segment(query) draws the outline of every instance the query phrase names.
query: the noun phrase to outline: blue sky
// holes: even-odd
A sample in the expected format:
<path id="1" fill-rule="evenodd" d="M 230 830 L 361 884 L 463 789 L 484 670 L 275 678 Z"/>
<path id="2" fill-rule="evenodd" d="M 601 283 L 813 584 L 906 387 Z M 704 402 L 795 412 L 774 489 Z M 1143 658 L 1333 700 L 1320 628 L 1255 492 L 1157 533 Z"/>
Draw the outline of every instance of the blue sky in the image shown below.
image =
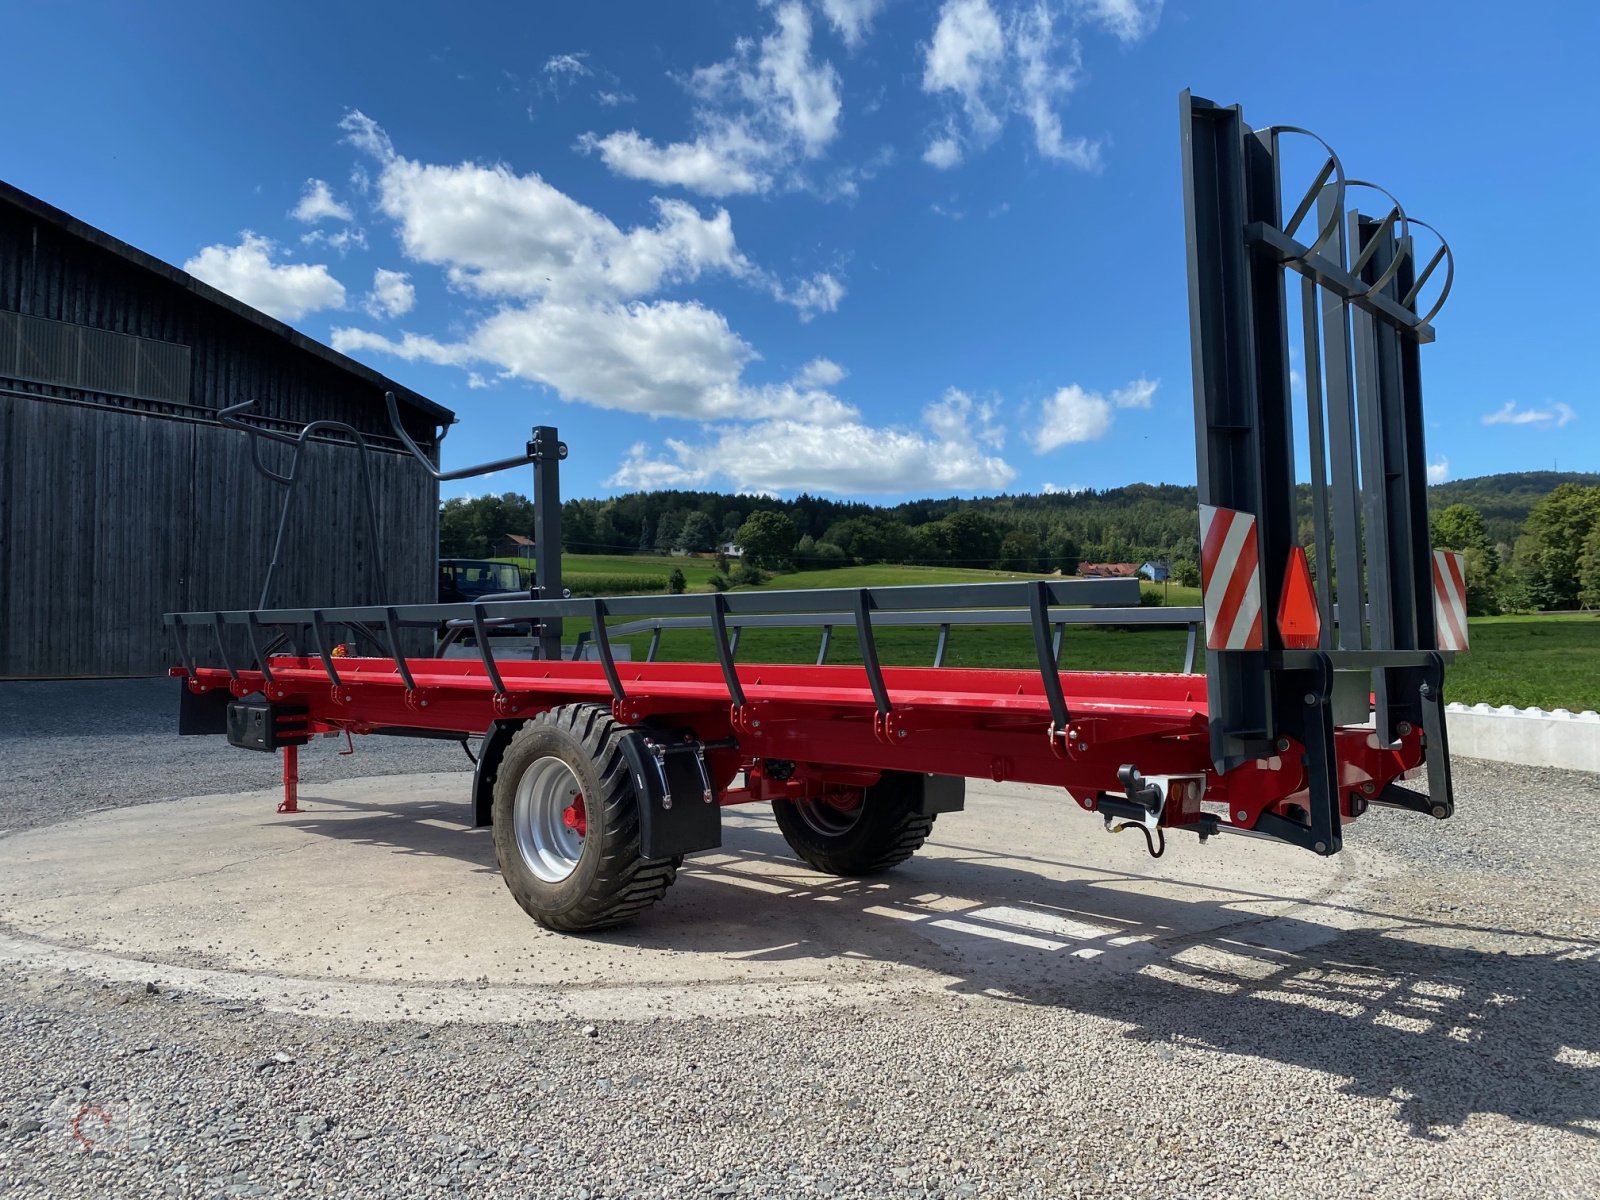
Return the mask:
<path id="1" fill-rule="evenodd" d="M 0 177 L 285 319 L 453 408 L 462 420 L 445 445 L 447 466 L 505 455 L 535 423 L 557 423 L 573 452 L 563 471 L 569 496 L 673 486 L 885 498 L 1194 480 L 1177 107 L 1179 89 L 1243 106 L 1248 122 L 1306 125 L 1337 147 L 1352 175 L 1377 180 L 1451 239 L 1457 286 L 1424 358 L 1430 461 L 1437 479 L 1523 469 L 1600 469 L 1591 346 L 1600 311 L 1579 242 L 1600 184 L 1591 55 L 1600 38 L 1600 5 L 1453 3 L 1286 4 L 1188 0 L 785 0 L 769 3 L 490 5 L 61 5 L 24 0 L 7 14 L 15 55 L 0 78 Z M 456 492 L 523 487 L 506 474 Z"/>

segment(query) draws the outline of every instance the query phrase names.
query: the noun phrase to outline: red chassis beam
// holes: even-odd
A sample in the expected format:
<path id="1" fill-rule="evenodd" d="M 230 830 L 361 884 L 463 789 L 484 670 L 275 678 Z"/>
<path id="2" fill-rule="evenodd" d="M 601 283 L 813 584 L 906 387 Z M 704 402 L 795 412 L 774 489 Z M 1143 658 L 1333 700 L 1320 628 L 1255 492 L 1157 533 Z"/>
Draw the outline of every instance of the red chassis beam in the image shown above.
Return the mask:
<path id="1" fill-rule="evenodd" d="M 742 664 L 737 669 L 747 703 L 734 709 L 719 665 L 694 663 L 617 663 L 624 698 L 616 699 L 599 662 L 499 662 L 504 691 L 497 694 L 478 659 L 408 659 L 415 687 L 407 688 L 391 658 L 338 657 L 336 686 L 317 658 L 273 657 L 270 682 L 260 670 L 197 669 L 187 686 L 198 694 L 223 688 L 237 698 L 255 693 L 308 710 L 313 730 L 369 734 L 404 728 L 481 735 L 497 720 L 520 720 L 562 703 L 606 703 L 620 722 L 688 729 L 707 744 L 735 742 L 737 749 L 712 749 L 706 756 L 723 803 L 751 802 L 816 787 L 861 785 L 862 773 L 901 770 L 1063 787 L 1085 809 L 1094 810 L 1099 793 L 1121 794 L 1118 768 L 1131 764 L 1143 775 L 1205 777 L 1204 801 L 1228 806 L 1222 822 L 1248 831 L 1265 811 L 1289 816 L 1306 784 L 1299 744 L 1218 775 L 1210 760 L 1204 675 L 1063 672 L 1061 678 L 1072 719 L 1066 731 L 1054 731 L 1040 675 L 1036 671 L 957 668 L 884 668 L 892 708 L 880 717 L 863 667 Z M 1396 749 L 1384 750 L 1368 726 L 1337 729 L 1341 815 L 1348 820 L 1364 812 L 1369 797 L 1422 762 L 1421 733 L 1409 732 Z M 802 764 L 800 775 L 786 783 L 767 778 L 759 765 L 769 758 Z M 1198 805 L 1174 805 L 1163 823 L 1198 822 Z M 747 772 L 747 787 L 731 787 L 741 770 Z"/>

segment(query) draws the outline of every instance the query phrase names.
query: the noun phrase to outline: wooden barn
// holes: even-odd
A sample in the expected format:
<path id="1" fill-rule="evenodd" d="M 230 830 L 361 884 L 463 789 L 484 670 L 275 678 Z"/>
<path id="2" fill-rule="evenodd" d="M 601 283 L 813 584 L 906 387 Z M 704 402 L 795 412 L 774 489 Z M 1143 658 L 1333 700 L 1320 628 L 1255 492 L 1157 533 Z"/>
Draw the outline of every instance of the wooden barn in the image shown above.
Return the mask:
<path id="1" fill-rule="evenodd" d="M 313 419 L 345 422 L 365 438 L 382 545 L 369 547 L 356 442 L 336 433 L 313 438 L 305 452 L 271 599 L 272 606 L 432 601 L 436 585 L 438 486 L 392 434 L 383 393 L 395 391 L 407 433 L 436 461 L 440 430 L 454 419 L 450 411 L 177 269 L 0 182 L 0 679 L 159 674 L 173 661 L 161 620 L 164 612 L 248 608 L 257 605 L 286 491 L 251 468 L 251 437 L 218 423 L 218 409 L 247 400 L 255 402 L 245 419 L 263 428 L 294 435 Z M 289 448 L 270 444 L 261 456 L 278 471 L 289 467 Z M 383 596 L 377 595 L 370 568 L 375 552 L 382 557 Z"/>

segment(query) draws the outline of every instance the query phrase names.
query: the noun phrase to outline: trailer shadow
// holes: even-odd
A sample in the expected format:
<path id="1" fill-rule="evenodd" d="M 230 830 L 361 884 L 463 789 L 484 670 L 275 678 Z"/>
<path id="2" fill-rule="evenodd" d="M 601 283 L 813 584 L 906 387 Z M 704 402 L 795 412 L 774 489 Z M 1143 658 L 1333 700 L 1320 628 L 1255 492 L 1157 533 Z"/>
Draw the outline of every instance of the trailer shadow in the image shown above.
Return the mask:
<path id="1" fill-rule="evenodd" d="M 724 852 L 689 859 L 667 901 L 619 933 L 592 935 L 595 942 L 745 961 L 848 959 L 936 971 L 950 991 L 1106 1018 L 1123 1026 L 1115 1035 L 1151 1044 L 1176 1063 L 1196 1050 L 1248 1055 L 1329 1073 L 1347 1094 L 1384 1100 L 1415 1136 L 1438 1137 L 1480 1113 L 1496 1113 L 1593 1137 L 1600 1135 L 1600 944 L 1527 930 L 1430 919 L 1402 898 L 1384 908 L 1173 879 L 1036 855 L 1029 860 L 951 844 L 880 879 L 846 880 L 820 876 L 798 864 L 774 827 L 742 814 L 726 822 Z M 393 853 L 452 856 L 479 873 L 496 871 L 489 831 L 464 827 L 459 804 L 409 803 L 362 818 L 289 817 L 307 832 L 385 847 Z M 360 808 L 317 798 L 331 808 Z"/>

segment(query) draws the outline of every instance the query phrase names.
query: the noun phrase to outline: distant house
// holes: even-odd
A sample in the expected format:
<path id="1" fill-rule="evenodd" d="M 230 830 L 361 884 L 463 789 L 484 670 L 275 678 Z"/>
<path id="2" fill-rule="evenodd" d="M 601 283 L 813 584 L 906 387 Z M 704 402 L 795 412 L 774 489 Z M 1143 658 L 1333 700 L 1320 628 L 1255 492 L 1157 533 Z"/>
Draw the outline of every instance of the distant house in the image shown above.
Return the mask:
<path id="1" fill-rule="evenodd" d="M 731 559 L 738 559 L 743 557 L 743 548 L 735 542 L 729 541 L 721 544 L 720 550 L 723 555 Z"/>
<path id="2" fill-rule="evenodd" d="M 1147 560 L 1138 567 L 1138 574 L 1153 582 L 1166 582 L 1171 576 L 1171 563 L 1167 560 Z"/>
<path id="3" fill-rule="evenodd" d="M 1079 576 L 1086 578 L 1136 578 L 1139 573 L 1139 567 L 1132 563 L 1102 563 L 1080 562 L 1078 570 Z"/>
<path id="4" fill-rule="evenodd" d="M 535 543 L 533 539 L 517 534 L 508 534 L 495 543 L 494 557 L 517 557 L 530 560 L 534 559 Z"/>

